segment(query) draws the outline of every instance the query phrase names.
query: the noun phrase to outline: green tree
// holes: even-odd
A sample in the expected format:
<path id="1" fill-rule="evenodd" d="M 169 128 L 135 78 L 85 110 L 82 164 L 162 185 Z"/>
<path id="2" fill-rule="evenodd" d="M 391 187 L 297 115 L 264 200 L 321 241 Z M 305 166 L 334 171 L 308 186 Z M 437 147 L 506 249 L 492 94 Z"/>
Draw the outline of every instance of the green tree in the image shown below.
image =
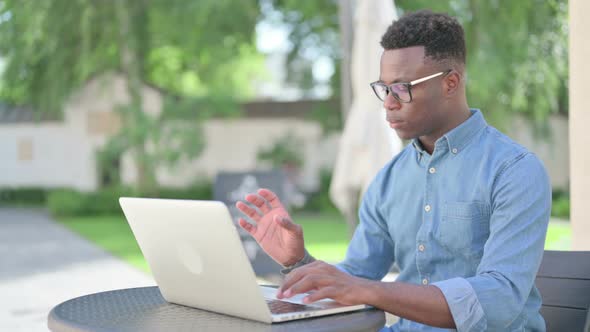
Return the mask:
<path id="1" fill-rule="evenodd" d="M 288 80 L 306 91 L 313 88 L 312 64 L 320 56 L 325 56 L 334 60 L 336 74 L 331 79 L 331 88 L 337 95 L 340 88 L 338 75 L 339 69 L 339 61 L 341 57 L 338 11 L 338 0 L 312 1 L 284 0 L 260 0 L 263 11 L 264 18 L 275 24 L 287 25 L 289 32 L 289 40 L 291 44 L 287 57 L 287 64 Z"/>
<path id="2" fill-rule="evenodd" d="M 560 113 L 567 114 L 568 96 L 567 92 L 568 70 L 568 40 L 567 1 L 549 0 L 499 1 L 457 0 L 443 1 L 420 0 L 398 0 L 396 3 L 401 12 L 428 9 L 445 12 L 458 18 L 465 30 L 468 57 L 467 70 L 468 76 L 467 91 L 470 104 L 483 110 L 497 126 L 504 126 L 513 114 L 520 113 L 532 120 L 538 129 L 546 129 L 547 119 L 551 114 Z"/>
<path id="3" fill-rule="evenodd" d="M 119 109 L 124 128 L 107 146 L 105 156 L 132 150 L 139 173 L 138 187 L 143 193 L 155 187 L 155 167 L 161 158 L 171 161 L 179 158 L 181 154 L 170 153 L 175 147 L 194 156 L 203 145 L 193 127 L 180 124 L 168 129 L 143 112 L 141 89 L 145 83 L 153 84 L 172 96 L 167 102 L 166 117 L 173 118 L 175 113 L 187 105 L 215 105 L 220 98 L 237 99 L 248 96 L 252 91 L 248 83 L 252 76 L 261 68 L 261 58 L 254 46 L 254 28 L 260 13 L 257 1 L 205 0 L 196 1 L 170 0 L 47 0 L 43 1 L 5 0 L 0 5 L 0 52 L 6 63 L 0 93 L 2 99 L 18 104 L 30 104 L 38 111 L 59 114 L 64 103 L 71 94 L 92 76 L 111 70 L 123 73 L 132 102 Z"/>
<path id="4" fill-rule="evenodd" d="M 468 55 L 468 82 L 467 91 L 470 104 L 483 110 L 494 124 L 501 127 L 515 114 L 522 114 L 533 120 L 538 129 L 546 129 L 548 115 L 556 113 L 567 114 L 568 96 L 567 92 L 568 70 L 568 24 L 567 1 L 550 0 L 495 1 L 460 0 L 396 0 L 398 14 L 423 9 L 449 13 L 460 21 L 465 29 Z M 333 90 L 337 96 L 339 89 L 338 81 L 340 54 L 337 1 L 265 0 L 268 5 L 282 15 L 270 15 L 278 22 L 290 27 L 290 40 L 293 45 L 289 54 L 291 80 L 304 88 L 309 87 L 311 65 L 315 59 L 305 57 L 306 48 L 315 48 L 323 55 L 331 57 L 337 66 L 332 82 Z"/>

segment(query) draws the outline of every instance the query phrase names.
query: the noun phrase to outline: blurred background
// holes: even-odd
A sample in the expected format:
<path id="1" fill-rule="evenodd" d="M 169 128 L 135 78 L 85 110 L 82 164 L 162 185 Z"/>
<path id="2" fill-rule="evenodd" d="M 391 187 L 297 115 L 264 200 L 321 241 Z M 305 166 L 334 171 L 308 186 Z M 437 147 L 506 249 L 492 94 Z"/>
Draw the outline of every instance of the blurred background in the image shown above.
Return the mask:
<path id="1" fill-rule="evenodd" d="M 538 155 L 546 165 L 553 187 L 552 215 L 546 249 L 572 250 L 572 224 L 570 220 L 570 126 L 568 1 L 548 0 L 502 1 L 448 0 L 341 0 L 307 1 L 285 0 L 140 0 L 100 1 L 86 0 L 4 1 L 0 1 L 0 240 L 0 294 L 10 294 L 0 299 L 0 324 L 14 329 L 25 322 L 42 324 L 50 307 L 71 297 L 104 289 L 152 283 L 148 268 L 117 203 L 120 195 L 188 199 L 219 199 L 231 204 L 237 195 L 265 183 L 280 193 L 298 223 L 303 225 L 307 247 L 315 257 L 334 263 L 342 259 L 355 224 L 358 201 L 368 181 L 404 144 L 389 131 L 379 137 L 377 122 L 385 123 L 381 109 L 368 84 L 378 79 L 379 39 L 389 23 L 406 12 L 425 8 L 455 15 L 465 28 L 467 47 L 467 91 L 470 107 L 480 108 L 489 122 Z M 369 124 L 351 129 L 355 121 Z M 41 327 L 30 324 L 28 331 Z"/>

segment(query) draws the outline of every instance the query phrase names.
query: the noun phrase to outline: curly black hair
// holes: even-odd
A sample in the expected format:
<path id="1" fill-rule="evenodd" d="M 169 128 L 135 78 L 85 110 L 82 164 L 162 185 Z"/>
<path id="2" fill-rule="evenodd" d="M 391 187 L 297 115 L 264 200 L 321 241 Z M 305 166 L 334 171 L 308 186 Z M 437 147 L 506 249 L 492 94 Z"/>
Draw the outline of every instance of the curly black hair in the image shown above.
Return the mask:
<path id="1" fill-rule="evenodd" d="M 434 13 L 428 10 L 421 10 L 403 15 L 399 20 L 393 22 L 382 37 L 381 42 L 381 46 L 386 50 L 390 50 L 416 46 L 424 46 L 425 50 L 425 56 L 436 61 L 445 62 L 449 60 L 461 65 L 466 64 L 466 52 L 464 34 L 463 28 L 456 19 L 446 14 L 438 13 Z"/>

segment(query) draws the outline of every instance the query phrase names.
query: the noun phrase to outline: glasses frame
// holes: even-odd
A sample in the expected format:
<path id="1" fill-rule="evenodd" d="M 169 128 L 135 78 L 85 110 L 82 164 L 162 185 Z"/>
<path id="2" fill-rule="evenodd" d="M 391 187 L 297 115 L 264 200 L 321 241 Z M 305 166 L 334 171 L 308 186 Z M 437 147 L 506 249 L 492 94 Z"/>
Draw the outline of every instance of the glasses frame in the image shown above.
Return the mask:
<path id="1" fill-rule="evenodd" d="M 453 69 L 448 69 L 450 70 L 443 71 L 424 77 L 414 80 L 410 82 L 401 82 L 389 84 L 386 84 L 380 81 L 370 83 L 371 88 L 379 100 L 386 101 L 379 96 L 375 86 L 381 86 L 386 89 L 387 95 L 392 94 L 394 98 L 398 101 L 402 103 L 409 103 L 413 100 L 412 91 L 412 87 L 421 83 L 442 75 L 444 76 L 450 73 Z M 410 97 L 409 101 L 402 100 L 397 93 L 391 93 L 393 85 L 401 85 L 406 87 L 408 91 Z"/>

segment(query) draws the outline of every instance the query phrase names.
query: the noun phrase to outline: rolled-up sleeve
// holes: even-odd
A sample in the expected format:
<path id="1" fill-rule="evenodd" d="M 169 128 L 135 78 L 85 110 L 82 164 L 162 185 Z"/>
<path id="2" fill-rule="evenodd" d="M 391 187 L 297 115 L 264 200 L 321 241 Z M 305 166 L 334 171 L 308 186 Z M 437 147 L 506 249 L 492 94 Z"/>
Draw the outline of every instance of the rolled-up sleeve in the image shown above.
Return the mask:
<path id="1" fill-rule="evenodd" d="M 448 304 L 458 331 L 507 330 L 521 313 L 530 294 L 542 258 L 551 205 L 551 190 L 548 177 L 542 163 L 533 155 L 527 152 L 506 165 L 498 173 L 492 187 L 492 214 L 490 218 L 490 235 L 484 247 L 484 252 L 475 276 L 467 278 L 455 278 L 433 283 L 443 294 Z"/>
<path id="2" fill-rule="evenodd" d="M 441 290 L 445 297 L 458 330 L 461 331 L 486 331 L 486 320 L 484 316 L 483 308 L 479 301 L 475 291 L 469 282 L 463 278 L 454 278 L 432 284 Z"/>

